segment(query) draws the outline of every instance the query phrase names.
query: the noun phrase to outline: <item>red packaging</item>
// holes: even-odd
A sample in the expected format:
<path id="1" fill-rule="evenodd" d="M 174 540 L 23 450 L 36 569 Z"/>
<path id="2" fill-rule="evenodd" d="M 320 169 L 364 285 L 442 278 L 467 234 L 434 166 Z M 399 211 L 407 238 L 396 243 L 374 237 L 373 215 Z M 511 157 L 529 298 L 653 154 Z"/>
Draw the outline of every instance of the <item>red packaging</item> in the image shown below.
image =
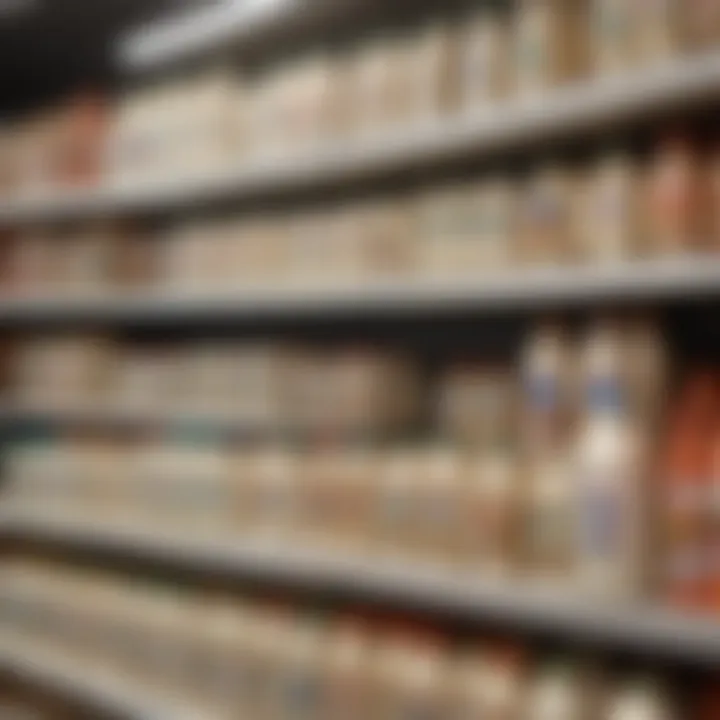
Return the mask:
<path id="1" fill-rule="evenodd" d="M 663 579 L 669 600 L 674 604 L 695 609 L 706 608 L 711 604 L 712 578 L 710 571 L 711 549 L 711 517 L 708 500 L 711 495 L 714 460 L 713 435 L 716 431 L 720 407 L 717 376 L 709 372 L 699 372 L 690 377 L 681 391 L 679 400 L 671 415 L 670 426 L 664 457 L 665 483 L 661 514 L 661 528 L 665 557 Z"/>
<path id="2" fill-rule="evenodd" d="M 657 149 L 648 174 L 646 190 L 644 244 L 648 255 L 673 255 L 702 248 L 706 243 L 707 226 L 704 196 L 706 189 L 696 147 L 689 138 L 679 133 L 662 141 Z"/>
<path id="3" fill-rule="evenodd" d="M 92 184 L 98 180 L 102 170 L 102 159 L 104 154 L 108 125 L 108 115 L 105 101 L 101 96 L 89 93 L 77 97 L 63 110 L 59 120 L 56 178 L 61 184 L 82 185 Z"/>

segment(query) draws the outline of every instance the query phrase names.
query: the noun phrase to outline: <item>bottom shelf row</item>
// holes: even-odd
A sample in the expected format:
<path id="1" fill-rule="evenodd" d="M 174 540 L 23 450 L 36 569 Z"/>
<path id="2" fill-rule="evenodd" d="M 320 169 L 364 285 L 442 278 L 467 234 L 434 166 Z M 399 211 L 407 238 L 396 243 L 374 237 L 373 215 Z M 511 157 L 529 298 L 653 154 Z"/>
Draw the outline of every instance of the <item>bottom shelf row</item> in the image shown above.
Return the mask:
<path id="1" fill-rule="evenodd" d="M 72 569 L 45 560 L 5 560 L 0 576 L 0 661 L 23 670 L 38 663 L 40 679 L 49 674 L 50 680 L 132 718 L 251 718 L 259 720 L 378 718 L 538 720 L 714 720 L 720 717 L 720 678 L 710 678 L 689 690 L 666 670 L 616 663 L 585 654 L 568 655 L 550 647 L 535 651 L 518 641 L 497 635 L 440 630 L 438 626 L 409 617 L 361 607 L 331 613 L 323 606 L 301 607 L 281 596 L 238 596 L 229 590 L 183 589 L 173 584 L 123 579 L 105 570 Z M 160 704 L 145 698 L 164 698 Z"/>
<path id="2" fill-rule="evenodd" d="M 133 720 L 217 720 L 213 716 L 189 708 L 184 704 L 178 704 L 178 699 L 158 694 L 107 669 L 77 658 L 69 658 L 65 652 L 47 643 L 32 642 L 8 632 L 0 635 L 0 672 L 7 677 L 9 690 L 0 695 L 0 717 L 9 720 L 97 720 L 109 718 L 127 718 Z M 47 693 L 34 691 L 18 692 L 18 681 L 22 687 L 42 687 Z M 64 699 L 72 700 L 72 704 L 69 708 Z"/>

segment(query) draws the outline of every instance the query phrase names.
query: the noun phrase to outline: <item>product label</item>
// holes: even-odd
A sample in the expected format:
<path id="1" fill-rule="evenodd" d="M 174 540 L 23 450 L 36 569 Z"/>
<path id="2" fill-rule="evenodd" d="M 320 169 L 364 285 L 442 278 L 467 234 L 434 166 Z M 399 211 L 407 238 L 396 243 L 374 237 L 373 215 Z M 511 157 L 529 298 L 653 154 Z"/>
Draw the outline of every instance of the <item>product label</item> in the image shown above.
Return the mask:
<path id="1" fill-rule="evenodd" d="M 600 410 L 606 410 L 616 412 L 620 412 L 625 405 L 623 388 L 616 378 L 612 377 L 596 377 L 591 380 L 587 387 L 587 400 L 589 413 Z"/>
<path id="2" fill-rule="evenodd" d="M 551 412 L 557 409 L 559 405 L 559 390 L 557 381 L 555 377 L 550 375 L 535 375 L 527 378 L 525 384 L 525 396 L 529 407 L 533 410 L 544 412 Z"/>
<path id="3" fill-rule="evenodd" d="M 623 551 L 623 542 L 625 537 L 623 499 L 614 492 L 613 488 L 595 487 L 585 487 L 582 491 L 582 496 L 579 515 L 581 538 L 581 548 L 583 555 L 592 557 L 613 558 Z"/>

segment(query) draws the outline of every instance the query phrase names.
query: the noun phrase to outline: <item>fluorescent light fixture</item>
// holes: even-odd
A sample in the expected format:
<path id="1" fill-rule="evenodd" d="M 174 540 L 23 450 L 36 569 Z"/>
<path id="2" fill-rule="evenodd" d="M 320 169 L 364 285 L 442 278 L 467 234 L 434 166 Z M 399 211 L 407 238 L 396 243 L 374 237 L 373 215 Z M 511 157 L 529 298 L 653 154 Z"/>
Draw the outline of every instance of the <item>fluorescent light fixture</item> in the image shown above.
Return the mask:
<path id="1" fill-rule="evenodd" d="M 152 67 L 220 46 L 240 41 L 245 37 L 251 37 L 268 24 L 281 22 L 295 12 L 301 12 L 309 5 L 308 0 L 227 0 L 220 4 L 194 11 L 188 11 L 159 20 L 138 29 L 122 40 L 119 47 L 120 60 L 124 65 L 134 68 Z"/>

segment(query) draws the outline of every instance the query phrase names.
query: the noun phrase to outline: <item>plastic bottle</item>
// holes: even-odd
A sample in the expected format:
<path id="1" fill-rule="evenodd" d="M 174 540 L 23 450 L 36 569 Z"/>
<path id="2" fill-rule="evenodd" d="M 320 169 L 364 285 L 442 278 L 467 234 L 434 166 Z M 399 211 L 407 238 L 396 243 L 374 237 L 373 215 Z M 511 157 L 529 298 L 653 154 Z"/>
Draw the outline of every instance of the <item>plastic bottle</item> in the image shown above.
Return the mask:
<path id="1" fill-rule="evenodd" d="M 621 327 L 612 321 L 604 321 L 597 326 L 588 340 L 583 358 L 586 415 L 577 441 L 574 467 L 576 507 L 576 575 L 582 590 L 610 598 L 626 598 L 634 596 L 644 587 L 645 575 L 644 543 L 647 531 L 644 505 L 644 478 L 647 471 L 643 433 L 636 420 L 627 415 L 630 393 L 623 376 L 625 358 Z"/>
<path id="2" fill-rule="evenodd" d="M 568 664 L 555 663 L 541 669 L 532 682 L 528 692 L 527 701 L 527 711 L 524 717 L 528 720 L 576 720 L 584 716 L 587 711 L 585 704 L 589 701 L 588 695 L 579 679 L 577 670 Z"/>
<path id="3" fill-rule="evenodd" d="M 572 404 L 576 370 L 572 350 L 566 334 L 557 324 L 546 323 L 532 333 L 524 349 L 521 360 L 522 391 L 521 408 L 521 448 L 527 454 L 532 455 L 539 452 L 551 452 L 553 448 L 562 448 L 568 438 L 572 416 Z"/>
<path id="4" fill-rule="evenodd" d="M 376 717 L 389 718 L 412 718 L 421 717 L 430 720 L 442 720 L 447 717 L 451 697 L 448 656 L 442 639 L 425 632 L 404 632 L 399 636 L 382 641 L 376 660 L 376 670 L 378 678 L 378 697 L 379 711 Z"/>
<path id="5" fill-rule="evenodd" d="M 653 679 L 642 679 L 623 683 L 609 698 L 603 720 L 680 720 L 680 716 L 675 712 L 661 685 Z"/>
<path id="6" fill-rule="evenodd" d="M 525 702 L 526 688 L 522 654 L 518 648 L 497 646 L 473 648 L 456 661 L 453 679 L 456 713 L 453 717 L 470 720 L 477 718 L 488 718 L 488 720 L 514 720 L 519 717 Z"/>
<path id="7" fill-rule="evenodd" d="M 339 717 L 349 720 L 360 720 L 373 715 L 371 708 L 374 697 L 370 683 L 372 663 L 372 643 L 367 629 L 360 618 L 351 617 L 342 619 L 331 630 L 322 662 L 327 689 L 323 709 L 318 720 L 334 720 Z"/>

